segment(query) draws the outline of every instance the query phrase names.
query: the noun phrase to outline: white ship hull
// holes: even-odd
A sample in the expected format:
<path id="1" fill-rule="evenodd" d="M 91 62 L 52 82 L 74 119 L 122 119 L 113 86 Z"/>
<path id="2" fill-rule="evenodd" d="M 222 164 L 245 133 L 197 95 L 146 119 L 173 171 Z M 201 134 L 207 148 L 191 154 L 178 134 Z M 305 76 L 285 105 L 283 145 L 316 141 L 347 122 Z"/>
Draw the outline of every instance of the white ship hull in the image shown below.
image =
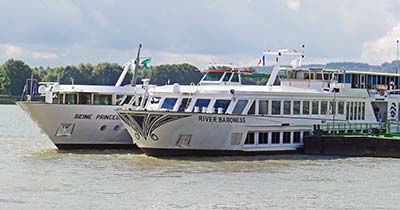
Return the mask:
<path id="1" fill-rule="evenodd" d="M 133 143 L 131 138 L 121 122 L 115 110 L 118 106 L 99 105 L 78 105 L 56 104 L 52 104 L 28 102 L 18 102 L 17 105 L 21 107 L 38 126 L 51 140 L 59 149 L 127 149 L 136 147 Z"/>
<path id="2" fill-rule="evenodd" d="M 121 118 L 138 147 L 144 152 L 149 155 L 161 156 L 166 155 L 239 155 L 265 154 L 288 153 L 297 152 L 303 148 L 303 136 L 312 130 L 313 124 L 321 124 L 322 121 L 326 122 L 331 119 L 322 119 L 302 118 L 275 116 L 263 116 L 208 114 L 198 113 L 159 112 L 154 111 L 118 111 Z M 257 134 L 262 131 L 270 133 L 275 132 L 280 134 L 280 141 L 272 143 L 271 134 L 269 134 L 268 141 L 262 144 L 255 143 L 250 145 L 245 143 L 248 132 L 253 132 Z M 291 135 L 290 140 L 283 141 L 282 134 L 286 131 Z M 298 133 L 300 138 L 297 142 L 293 139 L 294 132 Z"/>

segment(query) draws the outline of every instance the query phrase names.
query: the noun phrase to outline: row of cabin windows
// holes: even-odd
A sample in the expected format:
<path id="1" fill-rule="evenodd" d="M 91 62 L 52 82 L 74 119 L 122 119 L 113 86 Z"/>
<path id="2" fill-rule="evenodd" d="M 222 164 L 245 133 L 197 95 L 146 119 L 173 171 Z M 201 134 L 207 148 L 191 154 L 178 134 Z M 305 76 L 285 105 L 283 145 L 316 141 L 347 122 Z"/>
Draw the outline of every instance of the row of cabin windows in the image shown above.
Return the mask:
<path id="1" fill-rule="evenodd" d="M 66 104 L 84 104 L 105 105 L 112 105 L 112 95 L 95 94 L 91 93 L 60 93 L 62 94 L 57 94 L 55 100 L 54 98 L 53 103 Z M 118 104 L 128 103 L 132 98 L 132 96 L 117 95 L 116 102 Z"/>
<path id="2" fill-rule="evenodd" d="M 306 136 L 310 135 L 310 131 L 291 131 L 293 132 L 287 131 L 282 132 L 276 131 L 262 131 L 258 132 L 248 132 L 244 143 L 246 145 L 264 145 L 273 144 L 271 145 L 278 144 L 295 144 L 302 143 L 302 140 L 304 136 Z"/>
<path id="3" fill-rule="evenodd" d="M 267 100 L 263 100 L 254 100 L 249 109 L 247 114 L 253 115 L 256 114 L 256 103 L 258 103 L 258 110 L 257 114 L 264 115 L 311 115 L 321 115 L 337 113 L 340 114 L 344 114 L 345 101 L 339 101 L 335 104 L 331 101 L 292 101 Z M 190 102 L 189 98 L 183 98 L 178 108 L 178 112 L 190 111 L 197 112 L 207 112 L 207 109 L 212 99 L 196 99 L 193 110 L 187 110 Z M 214 112 L 221 113 L 225 113 L 231 103 L 231 100 L 221 99 L 217 99 L 212 107 Z M 249 100 L 238 100 L 235 105 L 232 111 L 232 114 L 242 114 L 248 104 Z M 160 109 L 173 110 L 178 100 L 177 98 L 165 98 Z M 160 98 L 152 98 L 153 103 L 157 104 L 160 102 Z"/>
<path id="4" fill-rule="evenodd" d="M 352 102 L 348 102 L 347 105 L 346 120 L 365 120 L 365 102 L 363 102 L 357 101 L 359 102 L 354 101 Z"/>
<path id="5" fill-rule="evenodd" d="M 258 100 L 258 114 L 263 115 L 269 115 L 267 114 L 276 115 L 307 115 L 311 114 L 316 115 L 320 114 L 322 115 L 329 114 L 333 114 L 335 111 L 339 114 L 344 114 L 345 101 L 338 101 L 334 110 L 333 108 L 335 104 L 331 101 L 290 101 L 268 100 Z M 255 106 L 256 100 L 251 106 L 249 110 L 248 114 L 256 114 L 255 110 L 256 110 Z M 268 104 L 271 103 L 271 106 Z"/>
<path id="6" fill-rule="evenodd" d="M 302 71 L 281 71 L 279 75 L 280 75 L 280 79 L 294 79 L 317 80 L 324 80 L 326 81 L 335 80 L 339 83 L 344 83 L 351 84 L 351 88 L 367 88 L 369 89 L 374 88 L 378 85 L 385 85 L 389 89 L 396 89 L 400 88 L 400 77 L 396 76 L 375 75 L 361 74 L 349 74 L 329 72 L 324 72 Z"/>
<path id="7" fill-rule="evenodd" d="M 227 82 L 229 81 L 234 82 L 239 82 L 239 77 L 238 73 L 234 73 L 226 72 L 227 73 L 221 72 L 208 72 L 204 77 L 203 81 L 220 81 L 222 78 L 222 81 Z"/>

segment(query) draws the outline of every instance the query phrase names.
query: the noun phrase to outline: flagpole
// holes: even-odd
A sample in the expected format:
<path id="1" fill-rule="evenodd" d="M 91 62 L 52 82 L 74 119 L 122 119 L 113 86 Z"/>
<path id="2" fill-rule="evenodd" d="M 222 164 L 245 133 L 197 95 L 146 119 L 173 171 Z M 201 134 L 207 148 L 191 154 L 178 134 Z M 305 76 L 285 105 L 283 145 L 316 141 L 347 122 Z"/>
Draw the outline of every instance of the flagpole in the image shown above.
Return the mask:
<path id="1" fill-rule="evenodd" d="M 131 81 L 131 85 L 134 87 L 136 86 L 137 74 L 137 73 L 139 69 L 139 67 L 140 53 L 142 45 L 140 43 L 139 46 L 136 59 L 135 60 L 135 66 L 132 79 Z"/>

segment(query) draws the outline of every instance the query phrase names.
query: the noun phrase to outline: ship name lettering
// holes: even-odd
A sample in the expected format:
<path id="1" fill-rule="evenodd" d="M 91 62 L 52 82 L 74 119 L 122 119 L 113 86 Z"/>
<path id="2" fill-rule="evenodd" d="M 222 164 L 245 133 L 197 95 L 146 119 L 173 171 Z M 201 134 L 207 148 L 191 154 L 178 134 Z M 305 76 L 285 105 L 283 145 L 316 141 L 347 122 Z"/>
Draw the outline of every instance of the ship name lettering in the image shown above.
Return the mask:
<path id="1" fill-rule="evenodd" d="M 93 114 L 75 114 L 74 119 L 91 119 Z"/>
<path id="2" fill-rule="evenodd" d="M 105 120 L 119 120 L 119 119 L 118 115 L 109 115 L 101 114 L 97 114 L 96 119 Z"/>
<path id="3" fill-rule="evenodd" d="M 245 117 L 239 117 L 221 116 L 218 117 L 214 116 L 204 116 L 200 115 L 198 118 L 198 121 L 203 122 L 207 122 L 224 123 L 246 123 L 246 121 Z"/>

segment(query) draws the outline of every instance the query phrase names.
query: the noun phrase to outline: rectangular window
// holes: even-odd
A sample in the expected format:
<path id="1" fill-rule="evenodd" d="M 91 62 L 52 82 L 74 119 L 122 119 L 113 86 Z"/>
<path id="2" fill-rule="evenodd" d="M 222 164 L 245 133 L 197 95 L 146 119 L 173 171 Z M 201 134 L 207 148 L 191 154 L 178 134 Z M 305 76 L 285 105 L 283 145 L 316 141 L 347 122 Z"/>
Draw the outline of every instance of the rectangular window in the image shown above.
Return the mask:
<path id="1" fill-rule="evenodd" d="M 232 82 L 239 82 L 239 78 L 237 73 L 233 73 L 233 75 L 231 81 Z"/>
<path id="2" fill-rule="evenodd" d="M 301 114 L 306 115 L 310 114 L 310 102 L 308 101 L 303 101 L 303 113 Z"/>
<path id="3" fill-rule="evenodd" d="M 245 143 L 243 144 L 250 145 L 255 144 L 255 133 L 253 132 L 248 132 L 246 138 Z"/>
<path id="4" fill-rule="evenodd" d="M 291 113 L 291 101 L 284 101 L 284 114 L 286 115 L 290 115 Z"/>
<path id="5" fill-rule="evenodd" d="M 267 115 L 268 113 L 268 100 L 259 100 L 259 114 L 262 115 Z"/>
<path id="6" fill-rule="evenodd" d="M 176 103 L 177 99 L 178 98 L 165 98 L 165 99 L 161 107 L 162 109 L 173 110 L 174 107 Z"/>
<path id="7" fill-rule="evenodd" d="M 300 134 L 302 133 L 298 132 L 293 132 L 293 143 L 300 143 L 301 135 Z"/>
<path id="8" fill-rule="evenodd" d="M 66 103 L 64 104 L 77 104 L 77 94 L 65 94 L 65 101 Z"/>
<path id="9" fill-rule="evenodd" d="M 349 114 L 350 116 L 350 102 L 347 102 L 346 105 L 346 120 L 349 120 L 350 118 Z"/>
<path id="10" fill-rule="evenodd" d="M 280 115 L 281 113 L 281 101 L 272 101 L 272 113 L 270 114 L 275 115 Z"/>
<path id="11" fill-rule="evenodd" d="M 112 96 L 110 95 L 99 95 L 95 94 L 93 98 L 94 98 L 94 104 L 99 105 L 111 105 L 112 101 Z"/>
<path id="12" fill-rule="evenodd" d="M 196 104 L 195 102 L 195 106 L 199 107 L 201 109 L 202 107 L 206 107 L 207 108 L 210 102 L 210 99 L 197 99 Z"/>
<path id="13" fill-rule="evenodd" d="M 233 114 L 242 114 L 242 113 L 248 102 L 248 100 L 238 100 L 232 113 Z"/>
<path id="14" fill-rule="evenodd" d="M 319 114 L 319 101 L 312 101 L 312 114 Z"/>
<path id="15" fill-rule="evenodd" d="M 328 104 L 327 101 L 321 101 L 321 114 L 327 114 L 327 108 Z"/>
<path id="16" fill-rule="evenodd" d="M 255 102 L 254 100 L 248 112 L 249 115 L 254 115 L 255 113 Z"/>
<path id="17" fill-rule="evenodd" d="M 293 115 L 299 115 L 300 113 L 300 101 L 293 101 Z"/>
<path id="18" fill-rule="evenodd" d="M 283 132 L 283 144 L 290 144 L 291 139 L 291 135 L 290 134 L 292 133 L 288 132 Z"/>
<path id="19" fill-rule="evenodd" d="M 258 144 L 268 144 L 268 132 L 259 132 Z"/>
<path id="20" fill-rule="evenodd" d="M 224 81 L 229 81 L 230 77 L 231 77 L 232 73 L 227 73 L 229 72 L 225 73 L 223 80 Z"/>
<path id="21" fill-rule="evenodd" d="M 344 114 L 344 101 L 339 101 L 338 104 L 338 114 Z"/>
<path id="22" fill-rule="evenodd" d="M 178 109 L 178 112 L 184 112 L 189 106 L 190 102 L 188 98 L 183 98 L 181 101 L 181 103 Z"/>
<path id="23" fill-rule="evenodd" d="M 215 101 L 214 107 L 217 113 L 225 113 L 227 109 L 228 108 L 231 101 L 232 100 L 216 100 L 216 103 Z M 223 112 L 219 112 L 218 110 L 219 109 Z"/>
<path id="24" fill-rule="evenodd" d="M 79 96 L 79 104 L 91 104 L 91 93 L 80 93 Z"/>
<path id="25" fill-rule="evenodd" d="M 279 144 L 280 142 L 280 132 L 272 132 L 271 139 L 271 143 L 274 144 Z"/>

